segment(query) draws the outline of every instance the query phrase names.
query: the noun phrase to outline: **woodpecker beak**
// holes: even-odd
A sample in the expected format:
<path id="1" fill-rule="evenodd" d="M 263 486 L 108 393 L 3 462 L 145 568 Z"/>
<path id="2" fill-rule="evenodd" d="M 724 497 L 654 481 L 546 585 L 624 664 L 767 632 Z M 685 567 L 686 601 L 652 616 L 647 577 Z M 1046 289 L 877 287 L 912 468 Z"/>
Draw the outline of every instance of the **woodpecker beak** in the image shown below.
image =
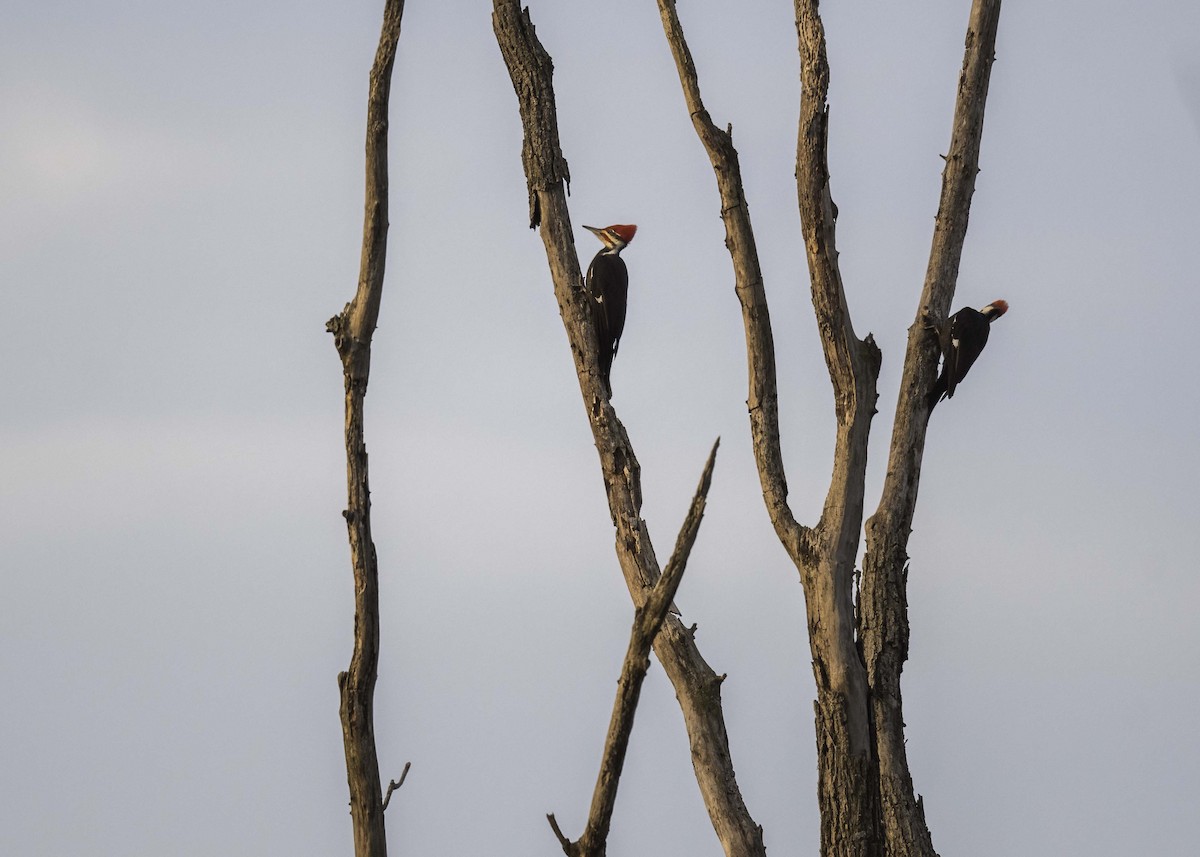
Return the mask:
<path id="1" fill-rule="evenodd" d="M 606 249 L 613 252 L 618 252 L 629 244 L 638 228 L 634 225 L 626 225 L 618 224 L 602 228 L 587 226 L 582 227 L 593 233 L 604 244 Z"/>
<path id="2" fill-rule="evenodd" d="M 607 250 L 612 250 L 615 248 L 623 248 L 624 244 L 617 235 L 615 235 L 610 227 L 602 228 L 598 228 L 584 225 L 584 228 L 592 232 L 603 244 Z"/>

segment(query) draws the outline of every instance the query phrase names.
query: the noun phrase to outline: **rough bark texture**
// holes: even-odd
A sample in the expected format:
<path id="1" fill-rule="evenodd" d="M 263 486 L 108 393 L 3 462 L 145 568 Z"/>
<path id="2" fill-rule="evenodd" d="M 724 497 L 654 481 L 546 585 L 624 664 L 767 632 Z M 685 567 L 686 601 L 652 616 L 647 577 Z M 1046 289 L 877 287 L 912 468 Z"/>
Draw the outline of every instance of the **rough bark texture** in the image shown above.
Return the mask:
<path id="1" fill-rule="evenodd" d="M 882 356 L 870 336 L 861 341 L 854 335 L 839 271 L 835 241 L 836 210 L 831 197 L 827 159 L 829 110 L 826 101 L 829 79 L 824 33 L 814 0 L 795 2 L 802 83 L 796 178 L 814 308 L 833 389 L 837 427 L 833 475 L 819 524 L 820 544 L 816 566 L 805 581 L 811 643 L 817 680 L 819 799 L 822 812 L 822 854 L 830 855 L 879 854 L 878 801 L 866 673 L 856 646 L 853 598 L 854 570 L 862 524 L 868 437 L 877 397 L 876 384 Z"/>
<path id="2" fill-rule="evenodd" d="M 363 429 L 363 408 L 369 375 L 371 340 L 379 314 L 385 266 L 388 222 L 388 185 L 387 140 L 390 83 L 403 12 L 404 0 L 387 0 L 379 45 L 370 75 L 366 145 L 366 187 L 363 244 L 358 285 L 353 301 L 327 323 L 343 365 L 345 400 L 345 442 L 347 461 L 348 502 L 344 515 L 347 524 L 355 586 L 354 647 L 349 670 L 339 674 L 340 706 L 356 857 L 386 857 L 383 799 L 373 728 L 373 697 L 379 657 L 378 566 L 371 530 L 368 462 Z"/>
<path id="3" fill-rule="evenodd" d="M 905 750 L 899 677 L 908 653 L 909 629 L 907 614 L 907 547 L 915 510 L 929 411 L 925 403 L 937 373 L 938 352 L 935 339 L 926 329 L 926 315 L 941 321 L 948 316 L 954 293 L 978 166 L 986 100 L 1001 4 L 1000 0 L 975 0 L 972 5 L 957 96 L 951 142 L 943 174 L 943 184 L 926 277 L 915 321 L 910 329 L 885 482 L 877 511 L 867 523 L 860 603 L 860 636 L 871 689 L 884 827 L 890 855 L 935 855 L 920 798 L 915 796 Z"/>
<path id="4" fill-rule="evenodd" d="M 625 756 L 632 730 L 641 687 L 649 666 L 649 655 L 653 642 L 670 610 L 702 521 L 719 443 L 719 438 L 709 455 L 694 497 L 676 542 L 675 548 L 660 579 L 650 592 L 643 606 L 636 608 L 628 646 L 618 683 L 618 689 L 602 756 L 602 760 L 585 830 L 577 842 L 572 843 L 562 833 L 552 813 L 547 817 L 567 857 L 603 857 Z"/>
<path id="5" fill-rule="evenodd" d="M 514 0 L 495 0 L 493 20 L 496 35 L 517 95 L 524 129 L 522 156 L 529 189 L 531 227 L 539 227 L 600 462 L 616 536 L 616 552 L 635 606 L 641 607 L 659 575 L 659 566 L 641 510 L 640 468 L 626 432 L 606 396 L 598 369 L 596 348 L 566 201 L 567 166 L 559 143 L 550 57 L 537 39 L 529 16 Z M 668 615 L 654 643 L 654 650 L 675 689 L 689 738 L 695 775 L 715 830 L 727 855 L 763 855 L 762 833 L 745 808 L 734 774 L 720 700 L 721 680 L 699 654 L 692 634 L 676 616 Z"/>
<path id="6" fill-rule="evenodd" d="M 695 68 L 683 36 L 673 0 L 657 0 L 668 41 L 676 63 L 690 117 L 714 169 L 746 334 L 750 392 L 748 404 L 754 449 L 767 509 L 778 536 L 802 576 L 817 692 L 816 713 L 822 855 L 933 854 L 919 799 L 914 797 L 904 752 L 898 677 L 908 645 L 904 595 L 904 565 L 928 412 L 921 409 L 936 374 L 937 351 L 920 315 L 912 328 L 885 493 L 867 532 L 875 541 L 864 569 L 861 626 L 857 627 L 853 604 L 854 561 L 862 528 L 867 443 L 881 357 L 871 337 L 859 340 L 853 330 L 838 267 L 835 234 L 837 210 L 831 198 L 827 157 L 829 68 L 817 0 L 795 0 L 795 12 L 803 73 L 796 180 L 814 308 L 834 393 L 837 433 L 833 475 L 819 524 L 811 528 L 797 523 L 787 503 L 787 485 L 781 460 L 772 333 L 763 284 L 731 132 L 714 126 L 701 100 Z M 952 298 L 977 162 L 984 103 L 999 8 L 999 0 L 976 0 L 972 14 L 952 144 L 922 307 L 936 318 L 945 318 Z"/>

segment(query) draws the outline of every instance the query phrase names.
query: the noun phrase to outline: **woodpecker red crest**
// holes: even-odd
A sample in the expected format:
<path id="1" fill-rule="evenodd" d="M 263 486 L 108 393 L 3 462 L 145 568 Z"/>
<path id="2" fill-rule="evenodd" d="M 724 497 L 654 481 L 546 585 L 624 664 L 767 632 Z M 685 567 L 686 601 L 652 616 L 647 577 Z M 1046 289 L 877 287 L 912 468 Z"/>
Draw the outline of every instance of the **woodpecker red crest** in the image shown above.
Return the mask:
<path id="1" fill-rule="evenodd" d="M 633 239 L 637 230 L 637 226 L 632 224 L 617 224 L 607 227 L 607 230 L 618 235 L 624 243 L 629 244 Z"/>

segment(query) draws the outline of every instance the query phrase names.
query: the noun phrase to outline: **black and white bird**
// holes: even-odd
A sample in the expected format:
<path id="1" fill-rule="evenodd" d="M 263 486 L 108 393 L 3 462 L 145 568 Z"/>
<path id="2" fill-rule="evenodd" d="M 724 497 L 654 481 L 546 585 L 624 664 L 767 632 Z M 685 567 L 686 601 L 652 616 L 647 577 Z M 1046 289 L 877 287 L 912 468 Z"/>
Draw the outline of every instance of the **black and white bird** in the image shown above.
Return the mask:
<path id="1" fill-rule="evenodd" d="M 610 376 L 612 362 L 617 352 L 625 321 L 628 292 L 628 271 L 619 253 L 632 241 L 637 229 L 636 225 L 618 224 L 602 228 L 583 226 L 603 242 L 604 246 L 593 259 L 587 272 L 586 289 L 590 298 L 597 341 L 599 368 L 607 397 L 612 395 Z"/>
<path id="2" fill-rule="evenodd" d="M 943 360 L 941 372 L 927 400 L 930 411 L 941 399 L 953 397 L 957 386 L 965 377 L 987 343 L 991 323 L 1006 313 L 1009 305 L 1003 300 L 996 300 L 979 310 L 964 307 L 942 324 L 933 326 L 937 332 Z"/>

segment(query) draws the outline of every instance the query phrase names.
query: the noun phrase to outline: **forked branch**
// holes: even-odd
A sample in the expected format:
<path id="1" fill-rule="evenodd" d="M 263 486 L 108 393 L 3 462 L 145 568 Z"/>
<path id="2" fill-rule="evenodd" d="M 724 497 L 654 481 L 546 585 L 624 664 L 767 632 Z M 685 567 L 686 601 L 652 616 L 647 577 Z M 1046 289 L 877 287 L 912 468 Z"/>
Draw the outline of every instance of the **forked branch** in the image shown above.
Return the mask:
<path id="1" fill-rule="evenodd" d="M 852 605 L 854 561 L 861 534 L 868 434 L 875 406 L 880 354 L 870 336 L 861 341 L 854 333 L 839 270 L 835 236 L 837 209 L 832 199 L 828 166 L 829 110 L 827 103 L 829 72 L 824 32 L 816 0 L 795 0 L 802 83 L 796 181 L 814 308 L 834 392 L 837 435 L 832 478 L 819 525 L 809 529 L 796 523 L 786 505 L 786 483 L 780 458 L 773 348 L 764 292 L 737 162 L 729 133 L 715 128 L 701 100 L 696 72 L 679 23 L 674 0 L 657 0 L 691 119 L 714 168 L 746 334 L 749 368 L 751 429 L 764 498 L 779 537 L 800 572 L 804 588 L 817 690 L 817 732 L 823 855 L 927 853 L 897 834 L 885 817 L 898 811 L 918 817 L 921 805 L 913 798 L 906 768 L 880 770 L 875 745 L 879 705 L 873 697 L 874 673 L 869 677 L 859 648 Z M 986 74 L 979 76 L 978 59 L 990 60 L 992 40 L 981 21 L 980 6 L 1000 5 L 976 1 L 961 87 L 955 138 L 947 163 L 947 180 L 922 308 L 945 317 L 957 268 L 967 207 L 976 168 Z M 932 384 L 937 350 L 911 330 L 900 409 L 913 410 Z M 899 457 L 894 443 L 886 490 L 914 489 L 925 428 L 918 415 L 920 444 L 906 443 Z M 879 636 L 864 647 L 884 650 L 897 624 L 864 609 Z M 886 530 L 907 537 L 912 507 L 905 518 L 890 518 Z M 897 667 L 893 717 L 902 753 Z M 893 596 L 903 568 L 900 561 L 887 585 Z M 907 789 L 907 798 L 897 798 L 897 790 Z M 902 432 L 899 411 L 896 438 Z M 869 580 L 864 571 L 864 599 Z"/>
<path id="2" fill-rule="evenodd" d="M 837 437 L 833 476 L 819 525 L 811 528 L 798 525 L 786 505 L 786 483 L 780 453 L 774 353 L 767 305 L 736 155 L 729 138 L 714 128 L 702 103 L 695 71 L 673 0 L 657 0 L 666 36 L 674 57 L 692 122 L 713 166 L 744 322 L 750 383 L 749 412 L 755 455 L 767 509 L 783 546 L 799 572 L 804 589 L 814 676 L 817 687 L 816 716 L 823 855 L 875 855 L 880 847 L 866 677 L 855 645 L 852 595 L 854 563 L 862 516 L 867 437 L 874 408 L 879 355 L 872 341 L 856 339 L 845 303 L 834 240 L 834 215 L 826 158 L 828 112 L 825 107 L 828 74 L 821 27 L 814 8 L 797 8 L 804 82 L 797 162 L 797 183 L 814 307 L 834 391 Z"/>

